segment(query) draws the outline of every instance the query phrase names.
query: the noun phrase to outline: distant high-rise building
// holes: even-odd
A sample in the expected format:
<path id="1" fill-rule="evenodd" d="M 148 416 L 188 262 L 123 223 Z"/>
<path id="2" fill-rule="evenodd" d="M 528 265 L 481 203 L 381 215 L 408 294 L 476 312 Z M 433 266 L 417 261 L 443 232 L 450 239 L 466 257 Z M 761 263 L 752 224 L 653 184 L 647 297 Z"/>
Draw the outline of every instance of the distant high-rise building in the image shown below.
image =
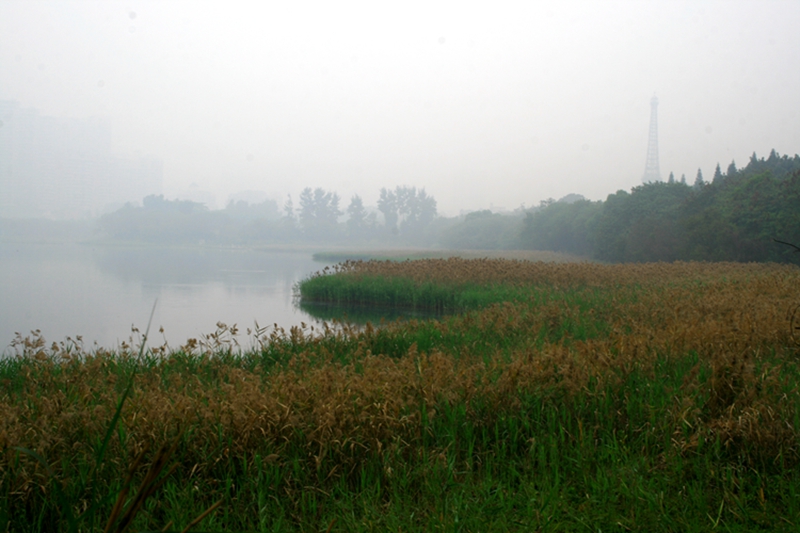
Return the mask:
<path id="1" fill-rule="evenodd" d="M 651 101 L 651 110 L 649 136 L 645 169 L 644 174 L 642 179 L 643 183 L 649 183 L 661 180 L 658 151 L 658 136 L 657 113 L 658 99 L 654 95 Z"/>
<path id="2" fill-rule="evenodd" d="M 17 102 L 0 101 L 0 218 L 43 218 L 66 219 L 93 217 L 121 206 L 126 202 L 137 201 L 150 194 L 160 194 L 162 187 L 162 164 L 160 160 L 146 158 L 130 159 L 113 156 L 111 152 L 111 129 L 107 122 L 97 119 L 56 118 L 39 115 L 35 110 L 21 108 Z"/>

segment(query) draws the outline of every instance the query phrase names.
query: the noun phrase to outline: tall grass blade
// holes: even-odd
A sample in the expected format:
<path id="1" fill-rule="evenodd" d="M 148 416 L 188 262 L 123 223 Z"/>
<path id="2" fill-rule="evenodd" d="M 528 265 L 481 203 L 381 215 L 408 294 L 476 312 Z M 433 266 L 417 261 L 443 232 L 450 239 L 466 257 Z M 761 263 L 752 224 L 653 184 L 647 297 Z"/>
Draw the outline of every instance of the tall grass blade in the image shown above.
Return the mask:
<path id="1" fill-rule="evenodd" d="M 122 489 L 119 494 L 108 520 L 104 533 L 109 533 L 113 525 L 116 521 L 123 508 L 128 495 L 133 476 L 148 448 L 146 446 L 137 456 L 130 468 Z"/>
<path id="2" fill-rule="evenodd" d="M 96 510 L 100 503 L 95 500 L 95 490 L 97 478 L 97 474 L 99 467 L 102 463 L 108 444 L 117 427 L 124 404 L 132 389 L 134 383 L 134 379 L 139 369 L 139 365 L 142 360 L 152 321 L 157 304 L 157 297 L 153 305 L 144 336 L 140 345 L 138 357 L 128 378 L 128 382 L 124 391 L 118 402 L 117 407 L 110 423 L 98 452 L 96 460 L 92 470 L 92 475 L 87 477 L 92 479 L 89 501 L 90 505 L 85 512 L 81 515 L 81 519 L 86 519 L 92 524 Z M 85 487 L 81 486 L 81 493 Z"/>
<path id="3" fill-rule="evenodd" d="M 205 511 L 193 520 L 183 529 L 181 533 L 186 533 L 192 528 L 198 524 L 215 510 L 220 507 L 224 500 L 219 500 L 211 506 Z"/>

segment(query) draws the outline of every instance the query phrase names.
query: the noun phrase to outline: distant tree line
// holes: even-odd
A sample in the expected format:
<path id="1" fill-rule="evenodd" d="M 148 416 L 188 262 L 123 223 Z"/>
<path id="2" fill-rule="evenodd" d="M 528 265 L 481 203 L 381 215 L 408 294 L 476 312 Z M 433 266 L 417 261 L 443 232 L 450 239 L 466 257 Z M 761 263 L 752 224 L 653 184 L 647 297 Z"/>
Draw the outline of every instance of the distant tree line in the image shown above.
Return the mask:
<path id="1" fill-rule="evenodd" d="M 114 212 L 101 216 L 98 222 L 99 229 L 106 236 L 121 241 L 138 241 L 162 243 L 204 242 L 225 239 L 226 233 L 233 221 L 219 212 L 211 212 L 202 204 L 190 201 L 167 200 L 161 195 L 144 197 L 141 208 L 128 204 Z"/>
<path id="2" fill-rule="evenodd" d="M 781 156 L 773 150 L 767 159 L 753 156 L 742 170 L 732 161 L 724 173 L 718 164 L 709 182 L 699 169 L 691 184 L 670 174 L 667 181 L 648 184 L 610 194 L 605 201 L 590 201 L 575 193 L 558 200 L 545 200 L 535 207 L 502 214 L 484 210 L 449 218 L 438 215 L 436 200 L 423 189 L 405 186 L 381 189 L 376 207 L 368 208 L 359 195 L 353 195 L 345 208 L 337 192 L 318 188 L 304 188 L 295 203 L 290 195 L 281 207 L 274 199 L 257 204 L 231 201 L 225 209 L 213 211 L 198 203 L 148 196 L 141 207 L 129 205 L 98 220 L 101 232 L 109 239 L 162 243 L 250 244 L 289 243 L 385 247 L 398 246 L 437 247 L 452 249 L 527 249 L 559 251 L 608 262 L 638 262 L 683 260 L 776 261 L 800 262 L 800 255 L 772 239 L 800 244 L 800 156 Z"/>
<path id="3" fill-rule="evenodd" d="M 693 184 L 689 186 L 684 178 L 677 182 L 672 174 L 667 182 L 658 182 L 635 187 L 630 193 L 622 191 L 609 195 L 605 202 L 580 201 L 572 203 L 550 203 L 526 215 L 521 233 L 521 244 L 527 248 L 570 252 L 610 262 L 630 262 L 689 260 L 728 261 L 798 261 L 799 257 L 789 248 L 775 243 L 772 239 L 800 243 L 800 156 L 779 156 L 773 149 L 768 158 L 758 159 L 754 153 L 747 166 L 739 170 L 732 161 L 725 174 L 718 164 L 711 182 L 706 182 L 699 170 Z"/>
<path id="4" fill-rule="evenodd" d="M 161 243 L 227 244 L 288 243 L 365 244 L 376 243 L 403 245 L 434 245 L 431 228 L 437 219 L 437 202 L 425 190 L 406 186 L 399 186 L 392 190 L 381 188 L 377 211 L 368 211 L 359 195 L 353 195 L 347 208 L 343 211 L 338 193 L 320 188 L 306 188 L 300 193 L 296 207 L 290 195 L 281 208 L 274 199 L 251 205 L 244 201 L 230 202 L 225 209 L 213 211 L 198 202 L 165 199 L 162 195 L 145 197 L 141 206 L 128 205 L 99 219 L 98 228 L 104 236 L 113 240 Z"/>

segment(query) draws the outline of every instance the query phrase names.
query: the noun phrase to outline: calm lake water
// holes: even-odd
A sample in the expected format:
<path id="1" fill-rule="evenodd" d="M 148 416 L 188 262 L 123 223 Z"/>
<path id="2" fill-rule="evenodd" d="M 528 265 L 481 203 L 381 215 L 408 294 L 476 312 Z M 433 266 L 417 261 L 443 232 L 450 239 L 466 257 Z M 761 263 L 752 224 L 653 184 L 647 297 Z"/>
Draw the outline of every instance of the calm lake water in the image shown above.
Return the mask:
<path id="1" fill-rule="evenodd" d="M 48 342 L 81 335 L 88 349 L 95 343 L 111 349 L 130 338 L 132 325 L 145 330 L 154 301 L 158 300 L 150 335 L 153 344 L 161 344 L 165 339 L 172 348 L 182 345 L 187 339 L 214 332 L 218 323 L 237 324 L 242 333 L 240 344 L 250 346 L 244 332 L 257 321 L 262 326 L 276 324 L 287 329 L 302 322 L 315 323 L 314 317 L 295 306 L 292 289 L 295 283 L 327 265 L 312 260 L 311 253 L 239 250 L 160 248 L 132 248 L 70 244 L 60 245 L 44 245 L 0 243 L 0 353 L 10 353 L 9 345 L 17 331 L 27 336 L 31 330 L 39 329 Z M 163 337 L 157 330 L 164 327 Z"/>

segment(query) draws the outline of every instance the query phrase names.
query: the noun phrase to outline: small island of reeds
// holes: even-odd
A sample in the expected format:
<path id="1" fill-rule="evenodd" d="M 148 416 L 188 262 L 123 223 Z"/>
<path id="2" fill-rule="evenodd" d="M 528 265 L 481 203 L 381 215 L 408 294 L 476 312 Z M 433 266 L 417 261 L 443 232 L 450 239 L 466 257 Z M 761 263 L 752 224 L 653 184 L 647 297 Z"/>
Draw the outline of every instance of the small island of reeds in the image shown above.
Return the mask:
<path id="1" fill-rule="evenodd" d="M 281 329 L 276 326 L 251 330 L 247 348 L 229 326 L 177 348 L 124 345 L 114 350 L 83 348 L 79 342 L 45 343 L 41 337 L 17 338 L 14 354 L 0 361 L 0 529 L 11 531 L 120 531 L 128 515 L 130 531 L 183 529 L 202 516 L 202 531 L 796 531 L 800 524 L 800 406 L 798 352 L 790 320 L 800 301 L 800 271 L 795 265 L 706 263 L 604 265 L 583 263 L 561 264 L 495 259 L 429 259 L 416 261 L 351 261 L 306 279 L 297 288 L 302 300 L 442 310 L 442 318 L 350 326 L 345 323 Z M 144 490 L 138 509 L 126 516 Z"/>

